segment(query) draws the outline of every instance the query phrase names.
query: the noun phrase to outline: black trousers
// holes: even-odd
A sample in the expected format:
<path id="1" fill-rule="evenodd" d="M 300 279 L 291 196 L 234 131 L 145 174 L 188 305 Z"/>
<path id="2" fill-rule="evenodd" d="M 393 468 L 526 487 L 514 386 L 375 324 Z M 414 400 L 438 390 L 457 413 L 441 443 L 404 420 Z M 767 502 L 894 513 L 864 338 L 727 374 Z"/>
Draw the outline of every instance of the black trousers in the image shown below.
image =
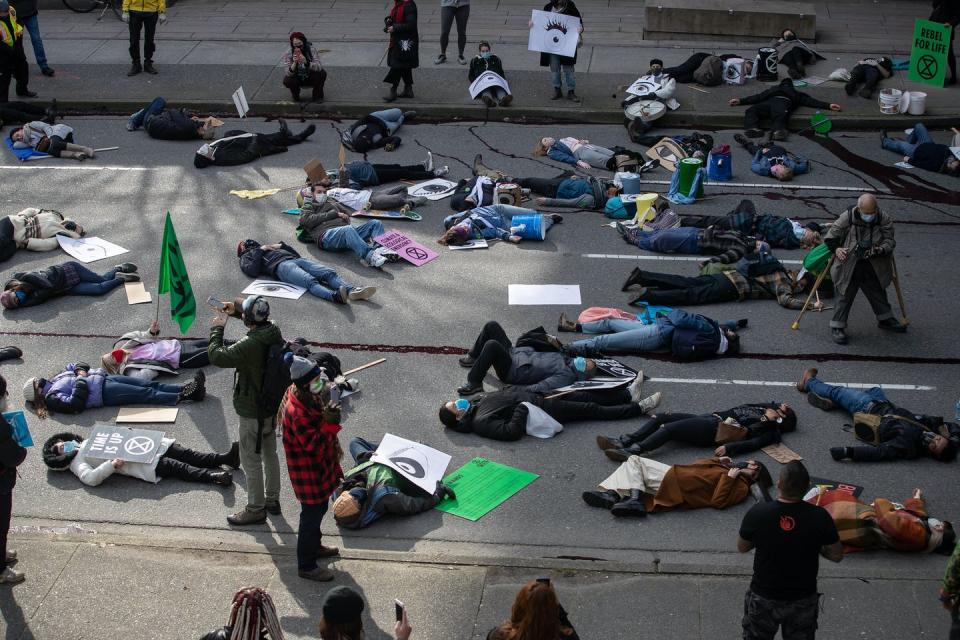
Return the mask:
<path id="1" fill-rule="evenodd" d="M 381 185 L 402 180 L 429 180 L 436 177 L 434 173 L 426 170 L 422 164 L 409 165 L 389 164 L 373 164 L 371 165 L 377 176 Z"/>
<path id="2" fill-rule="evenodd" d="M 407 68 L 403 69 L 395 68 L 391 68 L 388 72 L 383 81 L 384 82 L 390 84 L 396 89 L 401 79 L 406 87 L 411 87 L 413 83 L 412 69 Z"/>
<path id="3" fill-rule="evenodd" d="M 6 560 L 7 542 L 12 512 L 12 491 L 7 493 L 0 493 L 0 572 L 6 571 Z M 17 472 L 14 468 L 13 473 Z"/>
<path id="4" fill-rule="evenodd" d="M 790 107 L 790 101 L 783 99 L 774 97 L 766 100 L 760 103 L 752 105 L 745 111 L 744 120 L 744 129 L 757 129 L 761 128 L 759 125 L 761 120 L 768 119 L 773 130 L 786 130 L 791 112 Z"/>
<path id="5" fill-rule="evenodd" d="M 523 188 L 527 188 L 535 193 L 548 198 L 555 198 L 560 184 L 562 182 L 570 177 L 571 173 L 564 173 L 554 178 L 539 178 L 533 177 L 516 179 L 516 183 Z"/>
<path id="6" fill-rule="evenodd" d="M 694 82 L 693 73 L 696 71 L 706 58 L 713 54 L 702 52 L 692 54 L 686 61 L 677 66 L 663 69 L 663 73 L 673 78 L 679 83 L 687 83 Z M 724 54 L 717 56 L 724 60 L 735 57 L 741 57 L 736 54 Z"/>
<path id="7" fill-rule="evenodd" d="M 950 72 L 950 79 L 955 80 L 957 79 L 957 75 L 956 58 L 954 50 L 954 37 L 957 29 L 954 26 L 951 30 L 949 41 L 949 45 L 947 61 Z"/>
<path id="8" fill-rule="evenodd" d="M 873 90 L 882 78 L 880 71 L 872 65 L 858 64 L 851 71 L 851 80 L 847 83 L 855 86 L 862 83 L 865 89 Z"/>
<path id="9" fill-rule="evenodd" d="M 960 615 L 957 608 L 951 610 L 951 625 L 949 635 L 949 640 L 960 640 Z"/>
<path id="10" fill-rule="evenodd" d="M 647 158 L 642 153 L 619 146 L 616 146 L 611 148 L 615 155 L 607 162 L 606 168 L 611 171 L 615 171 L 617 166 L 616 157 L 618 155 L 625 155 L 635 160 L 641 165 L 647 161 Z"/>
<path id="11" fill-rule="evenodd" d="M 576 392 L 552 399 L 544 399 L 540 407 L 548 414 L 563 425 L 568 422 L 598 420 L 616 420 L 634 418 L 643 414 L 638 404 L 630 402 L 629 395 L 625 390 L 621 390 L 626 396 L 626 402 L 611 404 L 605 404 L 598 401 L 594 394 L 587 392 Z"/>
<path id="12" fill-rule="evenodd" d="M 635 432 L 626 436 L 631 445 L 629 450 L 633 453 L 640 454 L 655 450 L 668 442 L 675 440 L 700 447 L 714 447 L 718 421 L 714 415 L 701 415 L 682 413 L 661 413 L 656 415 L 646 424 Z"/>
<path id="13" fill-rule="evenodd" d="M 512 364 L 511 349 L 513 345 L 500 324 L 495 321 L 490 321 L 484 325 L 468 355 L 476 359 L 468 374 L 467 379 L 469 383 L 476 385 L 481 383 L 491 365 L 501 381 L 507 382 Z"/>
<path id="14" fill-rule="evenodd" d="M 858 291 L 862 290 L 878 320 L 883 320 L 893 317 L 892 310 L 885 290 L 881 284 L 872 265 L 868 259 L 857 260 L 850 282 L 837 300 L 835 312 L 830 324 L 831 328 L 846 328 L 849 314 Z M 856 259 L 852 255 L 847 259 Z"/>
<path id="15" fill-rule="evenodd" d="M 731 231 L 738 231 L 750 235 L 754 233 L 753 221 L 756 216 L 756 207 L 750 199 L 744 199 L 729 213 L 721 216 L 699 215 L 691 215 L 683 214 L 682 219 L 682 226 L 689 227 L 706 228 L 712 226 L 717 229 Z"/>
<path id="16" fill-rule="evenodd" d="M 739 294 L 736 288 L 725 275 L 719 274 L 689 277 L 643 271 L 640 284 L 647 287 L 647 291 L 631 303 L 642 301 L 652 304 L 679 307 L 720 302 L 735 301 L 739 299 Z"/>
<path id="17" fill-rule="evenodd" d="M 142 29 L 144 33 L 143 57 L 148 62 L 152 62 L 155 46 L 154 38 L 159 15 L 157 12 L 147 12 L 129 11 L 129 52 L 133 62 L 140 62 L 140 34 Z"/>
<path id="18" fill-rule="evenodd" d="M 470 4 L 455 7 L 451 6 L 445 7 L 441 7 L 441 30 L 440 39 L 441 53 L 445 55 L 449 41 L 449 35 L 454 21 L 456 21 L 457 29 L 457 42 L 459 55 L 463 57 L 467 38 L 467 23 L 470 13 Z"/>
<path id="19" fill-rule="evenodd" d="M 156 470 L 157 477 L 173 477 L 190 482 L 204 482 L 209 483 L 213 482 L 211 477 L 210 470 L 215 469 L 226 463 L 226 455 L 214 453 L 201 453 L 181 446 L 177 443 L 173 443 L 159 461 Z"/>
<path id="20" fill-rule="evenodd" d="M 41 119 L 46 116 L 46 109 L 40 105 L 17 101 L 11 102 L 0 103 L 0 122 L 8 124 L 18 123 L 22 124 Z"/>
<path id="21" fill-rule="evenodd" d="M 23 46 L 23 41 L 20 37 L 14 43 L 12 50 L 6 52 L 0 60 L 0 103 L 7 103 L 9 99 L 9 86 L 12 78 L 16 81 L 16 93 L 21 94 L 28 90 L 29 69 Z"/>
<path id="22" fill-rule="evenodd" d="M 181 349 L 179 363 L 179 368 L 201 368 L 209 365 L 210 363 L 208 352 L 209 340 L 196 340 L 198 341 L 181 342 Z M 227 341 L 224 341 L 225 346 L 230 346 Z"/>

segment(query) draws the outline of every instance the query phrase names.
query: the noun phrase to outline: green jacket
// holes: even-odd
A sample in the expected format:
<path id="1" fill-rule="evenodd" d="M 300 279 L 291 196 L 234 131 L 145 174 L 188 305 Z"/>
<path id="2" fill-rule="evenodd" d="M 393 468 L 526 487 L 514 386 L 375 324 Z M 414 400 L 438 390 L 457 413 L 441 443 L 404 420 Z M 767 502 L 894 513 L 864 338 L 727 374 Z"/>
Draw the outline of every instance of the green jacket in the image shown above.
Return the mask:
<path id="1" fill-rule="evenodd" d="M 283 341 L 280 330 L 277 325 L 271 322 L 267 325 L 250 330 L 244 338 L 228 347 L 223 344 L 224 326 L 211 326 L 208 352 L 211 364 L 220 368 L 236 368 L 233 400 L 234 408 L 238 416 L 249 418 L 265 418 L 267 415 L 258 415 L 258 398 L 262 385 L 263 374 L 269 347 Z"/>

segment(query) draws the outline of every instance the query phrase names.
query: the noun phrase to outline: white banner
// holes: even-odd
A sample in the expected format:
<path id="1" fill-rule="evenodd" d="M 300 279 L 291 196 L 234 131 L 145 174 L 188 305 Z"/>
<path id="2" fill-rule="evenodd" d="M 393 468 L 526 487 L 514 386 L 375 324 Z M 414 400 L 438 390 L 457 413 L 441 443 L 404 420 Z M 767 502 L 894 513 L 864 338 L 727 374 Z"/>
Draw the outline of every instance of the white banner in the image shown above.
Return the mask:
<path id="1" fill-rule="evenodd" d="M 509 86 L 505 78 L 492 71 L 486 71 L 477 77 L 470 85 L 469 90 L 472 99 L 476 99 L 481 92 L 491 87 L 500 87 L 505 90 L 507 94 L 511 94 Z"/>
<path id="2" fill-rule="evenodd" d="M 59 245 L 65 252 L 84 263 L 89 263 L 122 254 L 129 250 L 97 237 L 84 237 L 76 239 L 61 235 L 56 236 Z"/>
<path id="3" fill-rule="evenodd" d="M 579 42 L 581 22 L 579 18 L 558 13 L 533 10 L 531 19 L 532 25 L 529 33 L 528 50 L 569 57 L 575 56 Z"/>
<path id="4" fill-rule="evenodd" d="M 645 75 L 640 77 L 636 80 L 626 89 L 626 93 L 637 96 L 644 96 L 653 93 L 662 87 L 662 83 L 653 76 L 649 75 Z"/>
<path id="5" fill-rule="evenodd" d="M 452 456 L 425 445 L 387 433 L 372 456 L 371 461 L 388 466 L 428 493 L 433 494 L 436 489 L 437 482 L 442 479 Z"/>

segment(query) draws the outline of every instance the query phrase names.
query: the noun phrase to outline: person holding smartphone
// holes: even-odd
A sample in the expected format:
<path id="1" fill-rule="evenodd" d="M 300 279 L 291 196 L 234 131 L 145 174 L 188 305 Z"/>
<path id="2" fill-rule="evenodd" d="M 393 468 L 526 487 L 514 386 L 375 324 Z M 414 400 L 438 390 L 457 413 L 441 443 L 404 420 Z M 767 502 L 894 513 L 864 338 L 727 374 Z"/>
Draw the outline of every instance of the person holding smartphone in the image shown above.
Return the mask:
<path id="1" fill-rule="evenodd" d="M 318 50 L 309 42 L 304 34 L 300 32 L 294 32 L 289 35 L 290 47 L 283 57 L 283 64 L 286 71 L 283 80 L 283 85 L 290 90 L 293 101 L 300 102 L 301 87 L 312 87 L 312 101 L 320 103 L 324 100 L 324 85 L 328 74 L 322 67 Z"/>
<path id="2" fill-rule="evenodd" d="M 365 606 L 363 599 L 354 589 L 344 586 L 339 586 L 328 591 L 322 607 L 322 616 L 319 622 L 319 632 L 321 640 L 363 640 L 364 633 L 361 615 Z M 395 600 L 396 621 L 393 637 L 397 640 L 409 640 L 413 630 L 410 625 L 405 606 L 399 600 Z"/>
<path id="3" fill-rule="evenodd" d="M 514 601 L 510 618 L 487 633 L 487 640 L 579 640 L 579 637 L 569 620 L 566 612 L 559 602 L 556 592 L 547 578 L 543 578 L 529 582 L 521 588 Z M 534 637 L 524 634 L 523 629 L 538 629 L 542 631 Z"/>

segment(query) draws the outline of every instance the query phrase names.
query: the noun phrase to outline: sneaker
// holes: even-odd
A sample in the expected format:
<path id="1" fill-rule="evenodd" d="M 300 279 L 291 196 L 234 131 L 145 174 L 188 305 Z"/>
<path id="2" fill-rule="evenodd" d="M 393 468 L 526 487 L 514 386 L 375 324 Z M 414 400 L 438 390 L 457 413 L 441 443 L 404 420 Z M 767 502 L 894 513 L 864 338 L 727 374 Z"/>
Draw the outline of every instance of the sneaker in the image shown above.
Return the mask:
<path id="1" fill-rule="evenodd" d="M 251 511 L 246 508 L 238 512 L 227 517 L 228 524 L 235 526 L 245 526 L 257 524 L 261 524 L 266 522 L 266 511 Z"/>
<path id="2" fill-rule="evenodd" d="M 444 54 L 439 54 L 434 60 L 434 64 L 437 65 L 446 63 L 447 59 L 446 55 Z"/>
<path id="3" fill-rule="evenodd" d="M 576 95 L 574 90 L 569 90 L 567 93 L 567 99 L 571 101 L 576 103 L 580 103 L 581 99 Z"/>
<path id="4" fill-rule="evenodd" d="M 137 282 L 141 280 L 140 274 L 134 273 L 121 273 L 115 273 L 115 278 L 124 282 Z"/>
<path id="5" fill-rule="evenodd" d="M 878 322 L 877 326 L 882 329 L 898 333 L 907 333 L 907 326 L 903 324 L 895 318 L 888 318 Z"/>
<path id="6" fill-rule="evenodd" d="M 41 68 L 41 72 L 44 76 L 51 77 L 55 76 L 55 70 L 52 68 L 48 66 Z"/>
<path id="7" fill-rule="evenodd" d="M 116 270 L 123 273 L 133 273 L 138 271 L 138 268 L 136 264 L 128 262 L 123 263 L 112 267 Z"/>
<path id="8" fill-rule="evenodd" d="M 771 140 L 778 141 L 786 141 L 788 138 L 788 134 L 787 130 L 782 129 L 774 131 L 771 135 Z"/>
<path id="9" fill-rule="evenodd" d="M 417 116 L 417 111 L 413 110 L 407 110 L 409 111 L 404 111 L 402 114 L 405 121 L 413 119 Z"/>
<path id="10" fill-rule="evenodd" d="M 760 138 L 764 135 L 762 130 L 758 129 L 749 129 L 744 131 L 744 135 L 748 138 Z"/>
<path id="11" fill-rule="evenodd" d="M 7 567 L 0 575 L 0 584 L 9 584 L 11 585 L 20 583 L 25 580 L 25 573 L 17 571 L 9 567 Z"/>
<path id="12" fill-rule="evenodd" d="M 356 287 L 351 290 L 348 295 L 348 299 L 352 301 L 357 300 L 369 300 L 377 291 L 376 287 L 370 286 L 362 286 L 360 287 Z"/>
<path id="13" fill-rule="evenodd" d="M 143 112 L 143 108 L 130 116 L 126 124 L 127 131 L 133 131 L 138 128 L 135 124 L 135 119 L 139 117 Z"/>
<path id="14" fill-rule="evenodd" d="M 617 231 L 625 240 L 629 241 L 629 236 L 630 236 L 628 228 L 620 221 L 615 222 L 615 227 Z"/>
<path id="15" fill-rule="evenodd" d="M 638 403 L 640 408 L 643 413 L 648 413 L 654 409 L 660 404 L 662 397 L 662 392 L 656 392 L 656 393 L 642 400 Z"/>
<path id="16" fill-rule="evenodd" d="M 628 391 L 632 402 L 640 402 L 642 398 L 642 387 L 644 379 L 644 375 L 642 371 L 639 371 L 635 379 L 628 387 Z"/>
<path id="17" fill-rule="evenodd" d="M 468 382 L 463 385 L 457 389 L 457 393 L 461 396 L 468 396 L 480 393 L 484 390 L 482 384 L 474 385 Z"/>
<path id="18" fill-rule="evenodd" d="M 140 62 L 133 62 L 130 69 L 126 75 L 129 77 L 137 75 L 141 73 L 143 69 Z"/>
<path id="19" fill-rule="evenodd" d="M 376 251 L 379 255 L 383 256 L 387 261 L 389 263 L 398 263 L 401 259 L 400 255 L 395 251 L 386 247 L 379 247 Z"/>
<path id="20" fill-rule="evenodd" d="M 325 568 L 317 567 L 311 570 L 298 570 L 298 576 L 304 579 L 321 582 L 326 582 L 333 581 L 336 575 L 331 571 Z"/>
<path id="21" fill-rule="evenodd" d="M 749 143 L 748 139 L 742 134 L 738 133 L 734 135 L 734 141 L 743 146 L 747 146 Z"/>
<path id="22" fill-rule="evenodd" d="M 159 74 L 158 73 L 151 60 L 144 61 L 143 70 L 147 73 L 153 75 Z"/>
<path id="23" fill-rule="evenodd" d="M 464 65 L 468 63 L 465 57 L 461 54 L 459 55 L 458 56 L 458 62 L 460 65 Z"/>
<path id="24" fill-rule="evenodd" d="M 458 358 L 458 362 L 461 367 L 468 368 L 472 367 L 476 361 L 476 359 L 468 355 Z"/>
<path id="25" fill-rule="evenodd" d="M 815 407 L 825 411 L 830 411 L 837 407 L 834 401 L 828 398 L 812 392 L 808 392 L 807 397 L 808 403 Z"/>
<path id="26" fill-rule="evenodd" d="M 848 340 L 847 336 L 843 328 L 832 328 L 831 332 L 831 336 L 833 340 L 836 344 L 847 344 Z"/>
<path id="27" fill-rule="evenodd" d="M 361 264 L 364 266 L 376 268 L 381 268 L 387 261 L 386 257 L 379 253 L 375 250 L 371 250 L 364 259 L 361 259 Z"/>
<path id="28" fill-rule="evenodd" d="M 426 160 L 423 164 L 424 170 L 430 172 L 434 170 L 434 166 L 432 152 L 428 151 Z"/>
<path id="29" fill-rule="evenodd" d="M 433 172 L 436 177 L 443 177 L 449 173 L 449 166 L 445 165 L 439 168 L 433 169 Z"/>

